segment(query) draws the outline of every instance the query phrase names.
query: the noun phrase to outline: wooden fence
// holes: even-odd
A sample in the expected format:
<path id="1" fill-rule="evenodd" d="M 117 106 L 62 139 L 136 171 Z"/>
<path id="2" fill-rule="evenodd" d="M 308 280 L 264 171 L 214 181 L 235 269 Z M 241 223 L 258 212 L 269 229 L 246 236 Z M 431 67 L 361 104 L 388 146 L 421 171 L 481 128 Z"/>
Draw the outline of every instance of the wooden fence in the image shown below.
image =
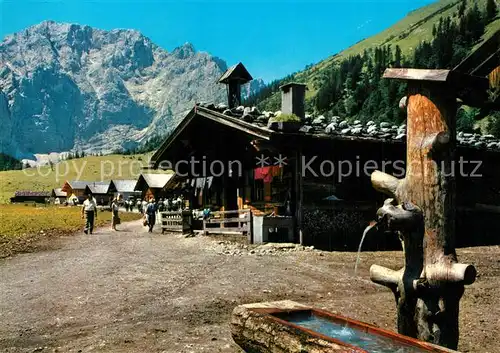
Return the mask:
<path id="1" fill-rule="evenodd" d="M 236 210 L 232 211 L 220 211 L 211 213 L 210 218 L 203 220 L 203 233 L 206 235 L 210 233 L 219 234 L 247 234 L 250 238 L 252 231 L 252 216 L 250 210 Z"/>
<path id="2" fill-rule="evenodd" d="M 179 211 L 175 212 L 161 212 L 161 220 L 162 234 L 165 232 L 184 232 L 184 228 L 183 212 Z"/>

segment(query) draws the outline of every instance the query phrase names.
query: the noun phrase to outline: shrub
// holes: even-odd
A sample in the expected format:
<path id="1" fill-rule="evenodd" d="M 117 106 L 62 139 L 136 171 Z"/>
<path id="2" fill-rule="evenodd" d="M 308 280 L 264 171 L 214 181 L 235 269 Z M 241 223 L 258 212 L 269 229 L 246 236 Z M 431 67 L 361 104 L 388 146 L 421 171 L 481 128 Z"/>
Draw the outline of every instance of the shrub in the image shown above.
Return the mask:
<path id="1" fill-rule="evenodd" d="M 281 114 L 280 116 L 274 117 L 272 121 L 279 122 L 299 122 L 301 121 L 299 117 L 297 115 L 293 114 Z"/>

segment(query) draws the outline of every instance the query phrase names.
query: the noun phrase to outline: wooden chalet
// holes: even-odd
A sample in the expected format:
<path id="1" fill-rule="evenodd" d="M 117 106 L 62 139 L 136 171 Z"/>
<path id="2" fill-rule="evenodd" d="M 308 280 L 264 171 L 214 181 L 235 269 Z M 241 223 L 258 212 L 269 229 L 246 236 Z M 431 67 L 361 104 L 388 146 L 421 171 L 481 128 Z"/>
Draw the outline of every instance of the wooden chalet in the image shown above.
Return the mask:
<path id="1" fill-rule="evenodd" d="M 51 198 L 55 200 L 56 199 L 58 199 L 58 202 L 62 204 L 63 203 L 65 202 L 67 197 L 67 193 L 63 191 L 62 192 L 62 188 L 53 188 L 51 194 Z"/>
<path id="2" fill-rule="evenodd" d="M 114 180 L 112 181 L 116 189 L 116 193 L 122 195 L 124 201 L 125 200 L 140 198 L 141 197 L 141 193 L 142 192 L 134 190 L 137 183 L 137 180 Z"/>
<path id="3" fill-rule="evenodd" d="M 304 113 L 305 84 L 291 83 L 282 87 L 282 113 L 293 113 L 301 119 L 299 126 L 273 121 L 275 114 L 234 105 L 233 95 L 229 95 L 229 105 L 197 104 L 187 115 L 152 157 L 150 168 L 168 169 L 175 165 L 177 175 L 185 179 L 185 195 L 193 209 L 210 207 L 220 210 L 236 210 L 249 207 L 256 213 L 293 216 L 295 233 L 294 241 L 329 249 L 354 249 L 358 245 L 363 229 L 373 219 L 378 206 L 383 203 L 384 197 L 372 187 L 369 174 L 376 169 L 383 169 L 386 173 L 404 176 L 406 148 L 405 126 L 392 126 L 386 123 L 352 123 L 321 117 L 312 118 Z M 482 243 L 500 241 L 500 228 L 495 219 L 500 211 L 500 141 L 492 137 L 459 133 L 456 160 L 480 162 L 480 178 L 469 177 L 477 166 L 471 163 L 462 166 L 461 175 L 457 176 L 457 203 L 462 216 L 457 218 L 460 244 L 470 244 L 477 240 Z M 229 92 L 239 92 L 237 86 L 243 82 L 239 73 L 232 81 L 231 72 L 223 76 Z M 381 247 L 397 246 L 394 237 L 389 237 Z M 380 246 L 380 240 L 372 242 L 368 238 L 366 246 Z M 454 73 L 448 75 L 442 74 L 442 80 L 456 79 Z M 470 234 L 477 234 L 472 240 Z"/>
<path id="4" fill-rule="evenodd" d="M 83 202 L 86 196 L 85 195 L 87 185 L 93 182 L 86 181 L 82 181 L 74 180 L 72 181 L 65 181 L 64 185 L 62 186 L 61 191 L 66 192 L 67 196 L 67 198 L 73 200 L 73 199 L 77 199 L 79 203 Z"/>
<path id="5" fill-rule="evenodd" d="M 51 195 L 50 192 L 46 192 L 23 190 L 18 190 L 20 191 L 16 191 L 14 197 L 10 198 L 10 202 L 13 203 L 33 202 L 38 203 L 46 203 L 49 199 Z"/>
<path id="6" fill-rule="evenodd" d="M 113 181 L 102 181 L 100 182 L 92 182 L 88 183 L 85 189 L 84 195 L 92 194 L 98 205 L 109 205 L 114 197 L 117 191 Z"/>
<path id="7" fill-rule="evenodd" d="M 141 174 L 137 181 L 134 189 L 140 192 L 140 197 L 144 200 L 148 200 L 152 197 L 158 199 L 167 195 L 167 190 L 169 182 L 173 179 L 173 174 Z"/>

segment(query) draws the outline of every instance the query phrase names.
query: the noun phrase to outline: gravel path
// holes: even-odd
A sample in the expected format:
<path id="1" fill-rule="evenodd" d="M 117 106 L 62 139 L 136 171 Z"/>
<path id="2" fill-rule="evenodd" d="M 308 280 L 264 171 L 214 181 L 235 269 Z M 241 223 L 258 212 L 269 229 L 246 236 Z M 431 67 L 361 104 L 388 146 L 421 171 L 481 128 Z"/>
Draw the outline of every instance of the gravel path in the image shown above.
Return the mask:
<path id="1" fill-rule="evenodd" d="M 174 234 L 148 234 L 138 221 L 121 225 L 122 231 L 116 232 L 101 228 L 93 236 L 80 234 L 54 240 L 54 249 L 17 256 L 0 261 L 0 276 L 2 283 L 0 291 L 0 352 L 166 352 L 170 353 L 197 352 L 241 352 L 231 339 L 228 323 L 232 309 L 240 303 L 289 299 L 326 309 L 394 330 L 395 315 L 392 294 L 368 280 L 368 267 L 373 263 L 396 267 L 401 261 L 400 253 L 363 253 L 359 277 L 352 276 L 356 253 L 325 253 L 308 249 L 291 249 L 280 251 L 258 250 L 240 245 L 233 245 L 206 237 L 185 238 Z M 466 329 L 461 347 L 463 351 L 480 352 L 495 352 L 500 328 L 497 317 L 499 300 L 495 292 L 500 282 L 499 259 L 500 247 L 465 249 L 463 261 L 477 259 L 476 266 L 486 266 L 491 270 L 467 291 L 463 303 L 462 327 Z"/>

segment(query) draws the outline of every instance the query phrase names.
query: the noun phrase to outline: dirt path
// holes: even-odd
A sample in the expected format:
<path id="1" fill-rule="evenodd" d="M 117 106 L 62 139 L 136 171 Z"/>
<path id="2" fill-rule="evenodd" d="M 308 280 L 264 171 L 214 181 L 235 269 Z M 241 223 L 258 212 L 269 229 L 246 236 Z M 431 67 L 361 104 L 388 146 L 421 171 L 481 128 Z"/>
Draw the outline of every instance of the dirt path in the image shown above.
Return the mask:
<path id="1" fill-rule="evenodd" d="M 1 288 L 0 293 L 0 352 L 172 352 L 240 352 L 231 340 L 228 322 L 232 308 L 241 303 L 272 300 L 291 299 L 346 315 L 393 330 L 395 320 L 392 294 L 368 281 L 368 266 L 375 263 L 396 267 L 402 261 L 399 253 L 363 253 L 359 278 L 352 277 L 356 254 L 303 251 L 260 256 L 245 249 L 234 251 L 234 246 L 223 244 L 206 237 L 184 238 L 178 235 L 148 234 L 138 221 L 121 225 L 123 231 L 115 233 L 102 229 L 92 236 L 79 235 L 61 239 L 58 249 L 20 255 L 0 261 Z M 479 281 L 468 289 L 462 303 L 461 328 L 462 332 L 461 351 L 488 353 L 498 352 L 500 325 L 498 319 L 499 298 L 496 289 L 500 284 L 500 247 L 461 250 L 461 260 L 472 262 L 479 268 Z"/>

